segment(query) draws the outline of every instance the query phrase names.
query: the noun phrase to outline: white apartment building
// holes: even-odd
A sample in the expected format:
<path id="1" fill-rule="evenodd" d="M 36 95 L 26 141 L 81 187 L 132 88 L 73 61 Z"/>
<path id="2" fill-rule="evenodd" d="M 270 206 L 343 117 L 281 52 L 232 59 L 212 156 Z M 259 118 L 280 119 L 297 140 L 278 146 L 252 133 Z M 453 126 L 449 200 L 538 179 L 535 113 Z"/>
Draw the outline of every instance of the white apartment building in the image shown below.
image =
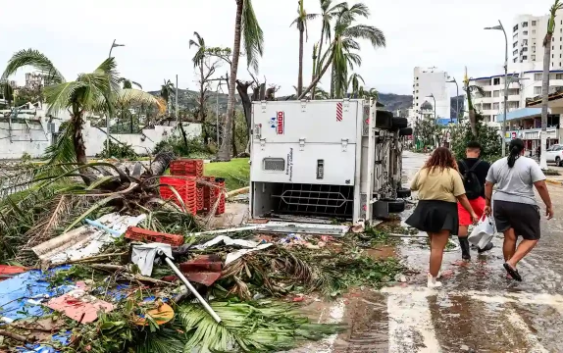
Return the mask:
<path id="1" fill-rule="evenodd" d="M 436 105 L 436 112 L 437 118 L 450 118 L 450 97 L 448 89 L 448 74 L 444 71 L 434 67 L 425 68 L 421 67 L 414 67 L 413 94 L 413 103 L 411 120 L 420 114 L 420 108 L 424 102 L 429 102 L 432 106 Z"/>
<path id="2" fill-rule="evenodd" d="M 26 73 L 25 76 L 25 87 L 29 89 L 35 89 L 43 85 L 45 75 L 39 72 L 34 72 L 32 73 Z"/>
<path id="3" fill-rule="evenodd" d="M 543 40 L 546 33 L 549 16 L 547 15 L 542 16 L 520 15 L 515 20 L 512 29 L 511 54 L 513 64 L 525 63 L 542 63 L 543 59 Z M 563 13 L 561 12 L 556 16 L 555 25 L 555 29 L 551 45 L 551 69 L 563 68 Z M 510 37 L 510 31 L 506 33 Z"/>

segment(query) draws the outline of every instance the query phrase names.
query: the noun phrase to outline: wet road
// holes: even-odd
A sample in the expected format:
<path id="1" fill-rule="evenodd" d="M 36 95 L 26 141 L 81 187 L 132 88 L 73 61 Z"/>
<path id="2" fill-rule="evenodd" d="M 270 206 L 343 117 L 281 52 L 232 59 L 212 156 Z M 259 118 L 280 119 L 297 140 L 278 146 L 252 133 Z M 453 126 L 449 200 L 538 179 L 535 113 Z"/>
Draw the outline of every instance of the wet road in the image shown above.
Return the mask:
<path id="1" fill-rule="evenodd" d="M 536 249 L 518 266 L 524 281 L 519 283 L 507 279 L 502 266 L 502 236 L 497 236 L 494 240 L 495 248 L 486 255 L 479 256 L 476 251 L 472 252 L 472 261 L 466 265 L 457 260 L 462 257 L 458 249 L 445 254 L 442 270 L 447 274 L 442 280 L 444 287 L 436 290 L 429 290 L 425 287 L 429 251 L 407 239 L 397 250 L 408 266 L 420 272 L 408 278 L 407 283 L 377 291 L 365 290 L 353 293 L 335 303 L 312 309 L 320 313 L 319 322 L 343 322 L 349 325 L 347 332 L 332 337 L 322 342 L 306 346 L 298 352 L 339 353 L 369 353 L 382 352 L 403 353 L 426 352 L 430 353 L 443 352 L 563 352 L 563 262 L 562 258 L 563 198 L 563 186 L 550 186 L 550 193 L 555 206 L 556 218 L 550 221 L 542 220 L 542 238 Z M 406 179 L 412 176 L 425 161 L 421 156 L 405 152 L 403 164 Z"/>

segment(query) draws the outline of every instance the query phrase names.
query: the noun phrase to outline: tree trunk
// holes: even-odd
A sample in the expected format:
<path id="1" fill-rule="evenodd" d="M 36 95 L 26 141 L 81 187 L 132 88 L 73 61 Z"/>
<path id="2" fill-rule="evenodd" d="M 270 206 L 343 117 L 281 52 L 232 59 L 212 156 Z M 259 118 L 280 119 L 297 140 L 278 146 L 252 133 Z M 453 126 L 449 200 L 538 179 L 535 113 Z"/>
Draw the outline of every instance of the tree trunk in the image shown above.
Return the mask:
<path id="1" fill-rule="evenodd" d="M 325 30 L 324 24 L 321 31 L 321 33 L 320 40 L 318 49 L 317 58 L 313 57 L 313 70 L 312 81 L 315 79 L 318 74 L 318 72 L 321 68 L 322 49 L 323 45 Z M 312 101 L 313 100 L 315 99 L 316 91 L 316 85 L 315 85 L 312 90 L 311 97 Z"/>
<path id="2" fill-rule="evenodd" d="M 322 69 L 319 74 L 315 79 L 303 92 L 298 98 L 298 100 L 299 100 L 303 99 L 306 95 L 320 80 L 327 70 L 331 63 L 332 61 L 333 55 L 332 52 L 329 58 Z"/>
<path id="3" fill-rule="evenodd" d="M 550 62 L 551 56 L 552 34 L 547 32 L 544 48 L 543 68 L 542 83 L 541 125 L 540 148 L 540 169 L 547 169 L 546 155 L 547 133 L 548 112 L 549 94 L 549 82 Z"/>
<path id="4" fill-rule="evenodd" d="M 235 22 L 235 32 L 233 48 L 233 54 L 228 89 L 229 96 L 228 97 L 227 112 L 224 123 L 224 134 L 222 143 L 218 155 L 218 160 L 223 161 L 228 161 L 231 159 L 232 149 L 232 135 L 235 110 L 235 98 L 236 80 L 240 55 L 241 35 L 241 20 L 244 0 L 236 0 L 237 8 Z"/>
<path id="5" fill-rule="evenodd" d="M 71 123 L 73 131 L 72 136 L 73 142 L 77 163 L 82 164 L 87 164 L 86 150 L 82 131 L 84 122 L 83 117 L 83 112 L 77 106 L 73 106 L 73 113 L 71 119 Z"/>
<path id="6" fill-rule="evenodd" d="M 330 90 L 330 98 L 334 98 L 335 96 L 335 81 L 334 79 L 335 75 L 335 71 L 334 64 L 331 69 L 331 73 Z M 330 60 L 329 61 L 330 63 Z"/>
<path id="7" fill-rule="evenodd" d="M 236 145 L 236 134 L 235 136 L 236 128 L 236 115 L 235 118 L 233 120 L 232 137 L 232 147 L 233 155 L 236 156 L 237 156 L 238 153 Z"/>
<path id="8" fill-rule="evenodd" d="M 297 96 L 301 96 L 303 89 L 303 57 L 304 47 L 303 49 L 304 43 L 304 24 L 302 23 L 299 29 L 299 61 L 297 91 Z"/>

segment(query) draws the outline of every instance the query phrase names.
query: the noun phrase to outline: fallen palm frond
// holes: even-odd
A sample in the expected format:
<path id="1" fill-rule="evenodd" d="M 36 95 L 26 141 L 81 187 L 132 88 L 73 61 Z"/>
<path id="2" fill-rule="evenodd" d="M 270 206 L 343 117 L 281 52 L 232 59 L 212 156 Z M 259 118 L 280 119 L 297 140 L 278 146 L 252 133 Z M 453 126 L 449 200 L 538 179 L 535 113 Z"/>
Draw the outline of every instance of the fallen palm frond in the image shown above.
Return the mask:
<path id="1" fill-rule="evenodd" d="M 223 319 L 221 323 L 216 323 L 200 305 L 180 305 L 178 315 L 181 322 L 189 339 L 185 347 L 185 353 L 197 347 L 214 352 L 272 352 L 290 349 L 295 347 L 303 340 L 318 340 L 327 335 L 337 332 L 342 326 L 334 325 L 311 324 L 308 319 L 299 315 L 295 307 L 286 303 L 269 302 L 241 302 L 237 300 L 231 301 L 210 301 L 211 308 Z"/>

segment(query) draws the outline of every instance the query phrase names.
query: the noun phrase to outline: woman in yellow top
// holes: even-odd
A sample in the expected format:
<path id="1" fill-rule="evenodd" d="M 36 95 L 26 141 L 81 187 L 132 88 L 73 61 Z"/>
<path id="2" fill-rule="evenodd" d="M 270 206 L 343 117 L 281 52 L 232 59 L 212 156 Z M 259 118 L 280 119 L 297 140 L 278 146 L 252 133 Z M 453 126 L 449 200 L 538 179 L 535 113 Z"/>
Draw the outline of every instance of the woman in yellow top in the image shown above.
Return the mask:
<path id="1" fill-rule="evenodd" d="M 440 147 L 435 150 L 425 165 L 415 176 L 410 188 L 418 192 L 419 202 L 412 215 L 407 219 L 406 224 L 428 233 L 430 240 L 431 250 L 428 280 L 428 287 L 433 288 L 443 285 L 436 280 L 440 271 L 444 249 L 450 235 L 458 235 L 458 219 L 457 200 L 470 213 L 473 223 L 477 222 L 477 216 L 473 210 L 466 196 L 462 178 L 458 170 L 457 163 L 450 150 L 444 147 Z"/>

